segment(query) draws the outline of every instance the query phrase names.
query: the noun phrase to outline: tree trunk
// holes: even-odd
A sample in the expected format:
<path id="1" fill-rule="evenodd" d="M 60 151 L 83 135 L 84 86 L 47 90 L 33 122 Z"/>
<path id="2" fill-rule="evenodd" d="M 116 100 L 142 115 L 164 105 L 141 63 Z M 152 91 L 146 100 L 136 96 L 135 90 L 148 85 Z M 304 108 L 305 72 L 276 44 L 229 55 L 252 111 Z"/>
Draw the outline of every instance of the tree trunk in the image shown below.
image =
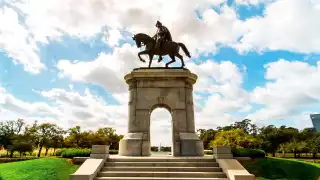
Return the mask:
<path id="1" fill-rule="evenodd" d="M 39 145 L 39 151 L 37 156 L 40 157 L 43 145 Z"/>
<path id="2" fill-rule="evenodd" d="M 45 157 L 46 156 L 47 156 L 49 148 L 46 147 Z"/>
<path id="3" fill-rule="evenodd" d="M 14 151 L 10 151 L 10 158 L 12 158 L 14 153 Z"/>
<path id="4" fill-rule="evenodd" d="M 294 158 L 297 158 L 297 153 L 298 152 L 294 151 Z"/>
<path id="5" fill-rule="evenodd" d="M 317 157 L 317 153 L 312 153 L 313 160 L 314 159 L 318 158 Z"/>
<path id="6" fill-rule="evenodd" d="M 273 152 L 272 155 L 272 157 L 275 157 L 275 152 Z"/>
<path id="7" fill-rule="evenodd" d="M 53 155 L 55 155 L 56 148 L 54 148 L 53 151 Z"/>

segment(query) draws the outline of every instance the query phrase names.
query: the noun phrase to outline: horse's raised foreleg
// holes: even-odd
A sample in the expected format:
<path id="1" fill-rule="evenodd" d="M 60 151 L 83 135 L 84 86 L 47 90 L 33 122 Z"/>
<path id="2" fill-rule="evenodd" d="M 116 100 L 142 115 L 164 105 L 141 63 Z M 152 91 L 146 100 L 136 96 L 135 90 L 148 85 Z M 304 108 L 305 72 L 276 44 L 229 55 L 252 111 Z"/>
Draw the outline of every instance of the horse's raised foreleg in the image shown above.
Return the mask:
<path id="1" fill-rule="evenodd" d="M 169 54 L 169 55 L 172 60 L 170 62 L 166 63 L 165 67 L 168 68 L 169 64 L 173 63 L 174 61 L 175 63 L 175 56 L 173 54 Z"/>
<path id="2" fill-rule="evenodd" d="M 141 59 L 141 55 L 146 54 L 148 54 L 148 50 L 143 50 L 145 51 L 142 51 L 138 53 L 138 58 L 139 56 L 140 61 L 145 62 L 146 62 L 142 57 Z"/>
<path id="3" fill-rule="evenodd" d="M 153 54 L 149 54 L 149 66 L 148 66 L 150 69 L 152 61 L 154 55 Z"/>
<path id="4" fill-rule="evenodd" d="M 182 68 L 185 66 L 183 58 L 183 56 L 178 53 L 174 55 L 176 56 L 180 59 L 182 64 L 181 65 Z"/>

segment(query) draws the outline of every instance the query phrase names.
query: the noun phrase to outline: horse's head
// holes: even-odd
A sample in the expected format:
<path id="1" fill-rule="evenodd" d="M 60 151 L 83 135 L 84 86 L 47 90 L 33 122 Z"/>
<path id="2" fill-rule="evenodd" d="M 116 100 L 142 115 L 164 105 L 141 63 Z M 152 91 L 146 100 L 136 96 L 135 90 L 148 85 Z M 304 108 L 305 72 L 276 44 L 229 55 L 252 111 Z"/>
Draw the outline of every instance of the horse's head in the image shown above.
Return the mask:
<path id="1" fill-rule="evenodd" d="M 139 40 L 139 36 L 137 39 L 137 35 L 134 35 L 132 38 L 135 42 L 138 48 L 140 48 L 142 45 L 142 43 L 140 39 Z"/>
<path id="2" fill-rule="evenodd" d="M 153 39 L 151 37 L 147 35 L 142 33 L 137 33 L 139 34 L 135 34 L 132 38 L 136 43 L 136 44 L 138 48 L 142 47 L 142 45 L 145 45 Z"/>

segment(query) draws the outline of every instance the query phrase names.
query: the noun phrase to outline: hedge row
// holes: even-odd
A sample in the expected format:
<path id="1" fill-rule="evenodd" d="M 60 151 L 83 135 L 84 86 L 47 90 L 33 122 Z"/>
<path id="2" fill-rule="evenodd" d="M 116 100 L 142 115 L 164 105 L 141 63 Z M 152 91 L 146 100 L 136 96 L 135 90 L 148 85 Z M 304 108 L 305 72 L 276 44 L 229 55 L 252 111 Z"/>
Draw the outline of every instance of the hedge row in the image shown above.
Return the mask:
<path id="1" fill-rule="evenodd" d="M 70 148 L 66 149 L 61 149 L 56 152 L 56 156 L 61 156 L 65 158 L 82 157 L 89 157 L 91 153 L 91 149 L 81 149 L 73 148 Z M 232 153 L 234 157 L 247 157 L 256 158 L 265 157 L 266 155 L 266 153 L 262 150 L 256 149 L 238 148 L 236 149 L 232 149 Z M 204 150 L 204 154 L 210 155 L 214 154 L 212 150 Z M 118 154 L 118 150 L 109 150 L 109 154 Z"/>
<path id="2" fill-rule="evenodd" d="M 30 157 L 16 158 L 2 157 L 0 159 L 0 163 L 6 163 L 20 161 L 30 160 L 34 159 L 38 159 L 38 157 Z"/>
<path id="3" fill-rule="evenodd" d="M 254 158 L 265 157 L 266 155 L 266 154 L 263 150 L 257 149 L 238 148 L 234 149 L 232 149 L 232 153 L 234 157 L 249 157 Z M 211 150 L 204 150 L 204 154 L 211 155 L 213 154 L 213 151 Z"/>
<path id="4" fill-rule="evenodd" d="M 57 150 L 56 155 L 56 156 L 60 156 L 64 158 L 82 157 L 90 157 L 91 151 L 91 149 L 87 149 L 71 148 L 63 148 L 65 149 L 61 149 Z M 109 150 L 109 154 L 118 154 L 118 150 Z"/>
<path id="5" fill-rule="evenodd" d="M 265 151 L 258 149 L 252 149 L 242 148 L 238 148 L 236 149 L 232 149 L 232 153 L 234 157 L 243 157 L 260 158 L 265 157 L 266 155 Z"/>

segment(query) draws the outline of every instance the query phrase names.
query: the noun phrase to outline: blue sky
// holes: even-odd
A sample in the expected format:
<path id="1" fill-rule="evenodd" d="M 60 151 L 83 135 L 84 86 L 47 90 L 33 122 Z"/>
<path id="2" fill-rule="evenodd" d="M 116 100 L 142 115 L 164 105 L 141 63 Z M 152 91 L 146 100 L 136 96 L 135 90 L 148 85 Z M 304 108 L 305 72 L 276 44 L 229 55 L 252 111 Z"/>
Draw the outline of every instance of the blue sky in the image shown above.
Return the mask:
<path id="1" fill-rule="evenodd" d="M 36 119 L 42 122 L 54 122 L 66 128 L 81 124 L 86 129 L 95 129 L 105 125 L 116 128 L 118 132 L 125 133 L 127 122 L 127 91 L 123 76 L 134 68 L 147 65 L 139 62 L 137 54 L 140 50 L 135 46 L 131 38 L 133 33 L 144 32 L 150 35 L 156 31 L 154 24 L 158 19 L 171 30 L 173 39 L 184 43 L 193 55 L 192 59 L 186 59 L 187 67 L 200 77 L 194 87 L 196 128 L 213 128 L 249 118 L 259 125 L 273 124 L 277 126 L 284 125 L 302 128 L 311 126 L 310 113 L 319 113 L 320 87 L 319 83 L 320 75 L 320 34 L 319 36 L 320 24 L 316 17 L 320 14 L 320 2 L 316 0 L 270 0 L 266 1 L 256 0 L 221 0 L 188 2 L 177 0 L 171 2 L 165 1 L 141 1 L 129 2 L 124 0 L 114 1 L 83 1 L 67 0 L 67 2 L 60 0 L 45 3 L 35 0 L 17 2 L 6 0 L 0 4 L 0 75 L 0 121 L 19 118 L 24 118 L 29 124 Z M 165 143 L 170 143 L 170 114 L 161 108 L 152 114 L 152 126 L 154 137 L 162 133 Z M 154 138 L 152 143 L 159 143 L 160 139 Z M 179 61 L 173 66 L 180 66 Z M 155 60 L 153 65 L 162 66 L 157 64 Z"/>

